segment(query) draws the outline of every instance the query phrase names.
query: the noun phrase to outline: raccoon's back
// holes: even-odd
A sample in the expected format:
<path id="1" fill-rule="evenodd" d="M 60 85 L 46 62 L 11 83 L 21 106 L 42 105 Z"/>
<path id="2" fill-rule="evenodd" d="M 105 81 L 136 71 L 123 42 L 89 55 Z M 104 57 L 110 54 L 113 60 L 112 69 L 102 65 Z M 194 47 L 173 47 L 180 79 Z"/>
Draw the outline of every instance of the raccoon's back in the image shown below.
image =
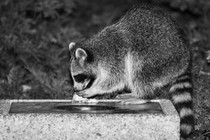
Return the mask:
<path id="1" fill-rule="evenodd" d="M 160 8 L 155 6 L 149 5 L 138 5 L 134 7 L 123 16 L 119 22 L 117 22 L 113 28 L 116 28 L 123 37 L 124 38 L 124 42 L 127 42 L 131 45 L 128 47 L 134 47 L 140 51 L 148 48 L 149 47 L 165 47 L 165 49 L 169 49 L 171 51 L 175 51 L 175 52 L 179 50 L 183 51 L 184 50 L 188 51 L 189 49 L 187 42 L 183 35 L 183 30 L 178 26 L 176 22 L 172 20 L 168 13 Z"/>

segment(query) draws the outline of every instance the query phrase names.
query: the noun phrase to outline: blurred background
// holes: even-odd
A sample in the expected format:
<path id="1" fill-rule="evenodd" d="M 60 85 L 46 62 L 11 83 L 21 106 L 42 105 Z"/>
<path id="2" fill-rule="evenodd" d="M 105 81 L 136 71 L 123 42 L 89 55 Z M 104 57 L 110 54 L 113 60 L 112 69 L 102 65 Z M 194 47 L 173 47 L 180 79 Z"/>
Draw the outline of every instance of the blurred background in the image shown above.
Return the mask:
<path id="1" fill-rule="evenodd" d="M 68 44 L 73 41 L 78 42 L 96 33 L 106 26 L 116 22 L 132 5 L 144 2 L 143 0 L 122 0 L 118 1 L 110 0 L 1 0 L 0 3 L 0 99 L 71 99 L 73 93 L 72 88 L 69 83 L 69 61 Z M 183 26 L 193 52 L 193 70 L 195 102 L 196 124 L 196 130 L 190 139 L 200 140 L 204 139 L 207 140 L 210 135 L 210 0 L 144 0 L 147 2 L 154 3 L 168 10 L 173 18 L 181 25 Z"/>

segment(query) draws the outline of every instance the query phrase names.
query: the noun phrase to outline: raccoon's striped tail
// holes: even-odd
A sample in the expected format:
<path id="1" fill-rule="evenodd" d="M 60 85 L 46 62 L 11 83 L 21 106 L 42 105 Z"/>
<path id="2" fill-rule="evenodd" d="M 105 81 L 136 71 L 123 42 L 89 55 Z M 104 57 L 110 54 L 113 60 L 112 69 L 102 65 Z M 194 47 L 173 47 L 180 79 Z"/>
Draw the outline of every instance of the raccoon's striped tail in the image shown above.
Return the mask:
<path id="1" fill-rule="evenodd" d="M 171 100 L 173 103 L 180 116 L 181 121 L 180 124 L 180 129 L 181 137 L 185 138 L 193 131 L 194 127 L 194 120 L 193 105 L 192 94 L 193 90 L 192 79 L 191 73 L 186 73 L 180 76 L 173 82 L 169 92 L 170 92 L 171 96 Z"/>

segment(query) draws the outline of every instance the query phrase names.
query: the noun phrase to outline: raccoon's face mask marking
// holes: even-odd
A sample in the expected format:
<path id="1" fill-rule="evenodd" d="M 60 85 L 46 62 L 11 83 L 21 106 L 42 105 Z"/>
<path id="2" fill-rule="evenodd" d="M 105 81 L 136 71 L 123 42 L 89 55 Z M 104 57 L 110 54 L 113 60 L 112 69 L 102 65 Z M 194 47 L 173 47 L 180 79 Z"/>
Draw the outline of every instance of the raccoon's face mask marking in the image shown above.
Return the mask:
<path id="1" fill-rule="evenodd" d="M 73 76 L 74 82 L 74 91 L 80 91 L 90 87 L 92 79 L 88 76 L 84 74 L 78 74 Z"/>
<path id="2" fill-rule="evenodd" d="M 75 82 L 81 83 L 85 81 L 87 78 L 88 80 L 88 76 L 84 74 L 80 74 L 72 76 L 74 77 Z"/>
<path id="3" fill-rule="evenodd" d="M 88 63 L 86 61 L 88 56 L 87 52 L 83 49 L 81 48 L 77 48 L 71 60 L 70 69 L 71 74 L 73 82 L 75 92 L 76 91 L 80 91 L 90 87 L 91 86 L 94 79 L 92 75 L 91 76 L 91 71 L 88 66 Z M 69 49 L 70 48 L 74 47 L 70 45 L 76 45 L 71 43 L 70 42 Z"/>

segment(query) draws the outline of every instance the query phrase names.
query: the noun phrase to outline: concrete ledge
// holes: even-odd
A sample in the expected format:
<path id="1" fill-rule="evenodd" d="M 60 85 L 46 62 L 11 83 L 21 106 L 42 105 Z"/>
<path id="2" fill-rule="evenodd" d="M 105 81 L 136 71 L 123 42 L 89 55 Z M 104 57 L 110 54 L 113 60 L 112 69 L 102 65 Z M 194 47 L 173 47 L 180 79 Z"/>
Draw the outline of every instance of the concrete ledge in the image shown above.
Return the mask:
<path id="1" fill-rule="evenodd" d="M 9 113 L 11 104 L 19 102 L 27 102 L 31 103 L 40 102 L 61 102 L 65 103 L 68 102 L 74 104 L 71 100 L 0 100 L 0 140 L 4 139 L 5 140 L 54 140 L 63 139 L 65 140 L 76 139 L 80 140 L 85 139 L 89 140 L 98 139 L 115 139 L 126 140 L 130 139 L 149 140 L 179 140 L 179 132 L 180 122 L 179 117 L 172 103 L 168 100 L 155 100 L 151 101 L 160 103 L 163 113 L 123 113 L 68 113 L 70 112 L 54 113 Z M 106 104 L 110 104 L 110 102 L 119 102 L 119 100 L 102 100 L 98 102 L 102 102 Z"/>

